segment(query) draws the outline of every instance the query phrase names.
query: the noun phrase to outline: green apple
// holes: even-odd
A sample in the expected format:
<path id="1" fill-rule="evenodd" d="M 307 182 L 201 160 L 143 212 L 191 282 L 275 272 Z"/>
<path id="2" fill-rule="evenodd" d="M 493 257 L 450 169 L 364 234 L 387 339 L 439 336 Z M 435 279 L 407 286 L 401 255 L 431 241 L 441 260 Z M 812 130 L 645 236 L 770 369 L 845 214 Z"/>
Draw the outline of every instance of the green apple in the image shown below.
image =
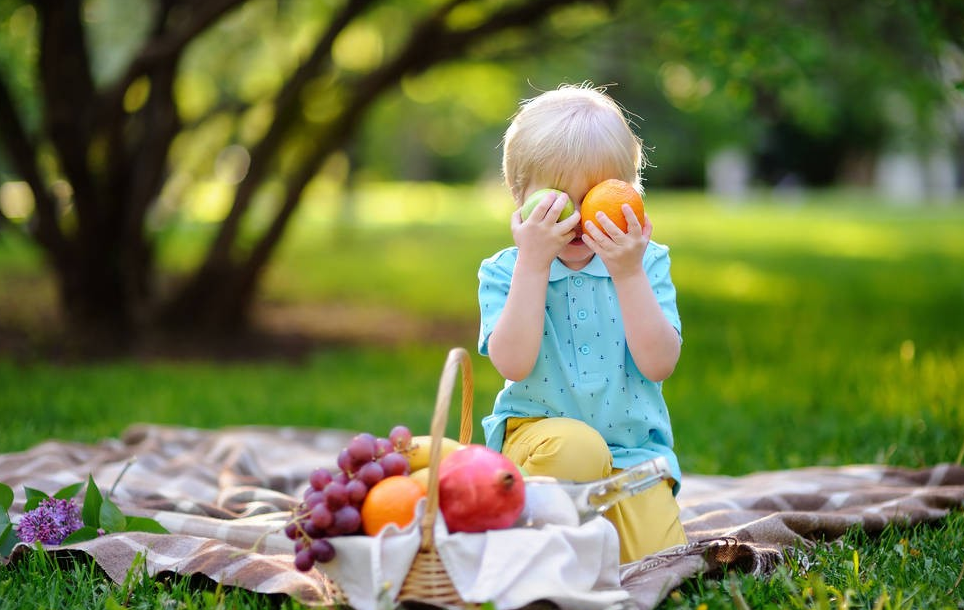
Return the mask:
<path id="1" fill-rule="evenodd" d="M 562 194 L 563 192 L 556 189 L 548 188 L 544 188 L 532 193 L 526 200 L 521 208 L 521 217 L 523 221 L 527 219 L 533 209 L 547 194 L 552 193 Z M 573 202 L 568 197 L 565 206 L 561 212 L 558 220 L 562 220 L 573 214 L 575 210 Z"/>

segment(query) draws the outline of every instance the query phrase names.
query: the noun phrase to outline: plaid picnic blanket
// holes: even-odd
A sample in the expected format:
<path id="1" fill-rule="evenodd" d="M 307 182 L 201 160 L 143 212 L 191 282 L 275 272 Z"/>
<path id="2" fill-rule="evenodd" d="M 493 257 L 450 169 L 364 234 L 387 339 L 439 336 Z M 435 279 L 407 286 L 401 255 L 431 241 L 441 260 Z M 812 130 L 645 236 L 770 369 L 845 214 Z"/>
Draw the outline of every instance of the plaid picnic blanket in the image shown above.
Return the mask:
<path id="1" fill-rule="evenodd" d="M 121 582 L 140 553 L 150 574 L 204 575 L 212 580 L 258 592 L 286 594 L 307 604 L 329 605 L 338 592 L 321 572 L 302 573 L 292 568 L 291 543 L 277 530 L 305 490 L 310 471 L 320 466 L 334 466 L 337 454 L 354 433 L 349 431 L 251 427 L 210 430 L 137 424 L 118 437 L 93 444 L 48 441 L 23 452 L 0 455 L 0 480 L 16 490 L 11 516 L 15 522 L 23 511 L 23 485 L 49 493 L 92 476 L 102 490 L 108 490 L 133 458 L 112 496 L 125 513 L 154 517 L 173 534 L 120 533 L 53 549 L 57 554 L 88 554 L 116 581 Z M 620 567 L 621 585 L 640 609 L 654 608 L 683 581 L 701 573 L 713 575 L 728 566 L 763 575 L 780 562 L 786 549 L 805 549 L 821 540 L 835 539 L 854 525 L 876 533 L 892 522 L 911 524 L 936 520 L 964 504 L 964 467 L 943 464 L 923 469 L 907 469 L 876 465 L 807 468 L 757 473 L 737 477 L 688 474 L 679 497 L 682 521 L 691 543 Z M 22 544 L 9 559 L 16 562 L 31 550 Z"/>

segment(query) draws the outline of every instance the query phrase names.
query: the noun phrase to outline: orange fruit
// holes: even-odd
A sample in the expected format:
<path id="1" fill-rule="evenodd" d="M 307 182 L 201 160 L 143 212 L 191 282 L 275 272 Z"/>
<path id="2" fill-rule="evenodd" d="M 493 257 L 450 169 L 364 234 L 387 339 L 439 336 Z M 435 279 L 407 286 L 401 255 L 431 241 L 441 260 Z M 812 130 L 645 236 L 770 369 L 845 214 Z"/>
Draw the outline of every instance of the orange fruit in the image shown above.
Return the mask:
<path id="1" fill-rule="evenodd" d="M 386 526 L 391 522 L 401 529 L 409 525 L 414 520 L 416 507 L 419 500 L 426 495 L 426 490 L 416 481 L 407 476 L 398 475 L 385 478 L 372 486 L 363 502 L 360 510 L 363 531 L 368 535 L 375 536 Z"/>
<path id="2" fill-rule="evenodd" d="M 628 228 L 628 223 L 620 207 L 625 203 L 631 206 L 641 224 L 643 224 L 644 204 L 640 195 L 632 185 L 619 179 L 608 179 L 596 185 L 587 192 L 581 204 L 580 213 L 583 227 L 587 221 L 591 221 L 602 229 L 595 219 L 597 212 L 602 211 L 608 217 L 625 233 Z"/>

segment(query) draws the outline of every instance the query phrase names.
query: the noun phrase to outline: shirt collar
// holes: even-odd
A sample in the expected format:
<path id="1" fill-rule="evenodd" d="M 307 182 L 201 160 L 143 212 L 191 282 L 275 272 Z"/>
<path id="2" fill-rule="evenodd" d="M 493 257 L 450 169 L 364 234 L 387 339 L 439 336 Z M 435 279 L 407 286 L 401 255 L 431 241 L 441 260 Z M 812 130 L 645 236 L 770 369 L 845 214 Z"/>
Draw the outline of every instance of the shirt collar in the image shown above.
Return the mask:
<path id="1" fill-rule="evenodd" d="M 551 261 L 549 281 L 556 281 L 564 279 L 577 274 L 587 274 L 599 277 L 611 277 L 608 270 L 600 257 L 596 254 L 583 269 L 577 271 L 568 268 L 557 258 Z"/>

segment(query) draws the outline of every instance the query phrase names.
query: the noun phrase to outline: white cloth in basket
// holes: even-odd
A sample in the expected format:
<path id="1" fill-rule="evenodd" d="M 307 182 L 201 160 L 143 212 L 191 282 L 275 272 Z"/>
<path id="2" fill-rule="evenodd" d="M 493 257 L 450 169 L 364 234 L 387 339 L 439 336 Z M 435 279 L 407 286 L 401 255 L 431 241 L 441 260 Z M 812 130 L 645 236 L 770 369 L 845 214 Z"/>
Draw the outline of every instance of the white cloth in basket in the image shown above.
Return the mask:
<path id="1" fill-rule="evenodd" d="M 618 536 L 612 524 L 604 518 L 597 518 L 577 527 L 548 525 L 540 529 L 516 528 L 473 534 L 461 533 L 449 534 L 440 517 L 435 523 L 435 544 L 454 586 L 463 600 L 477 603 L 492 602 L 498 610 L 518 608 L 540 599 L 550 600 L 565 610 L 602 610 L 630 598 L 620 586 Z M 352 607 L 358 610 L 378 610 L 380 599 L 395 599 L 417 553 L 420 542 L 420 531 L 417 525 L 426 505 L 423 499 L 419 506 L 416 522 L 402 531 L 390 525 L 377 537 L 359 536 L 338 537 L 330 539 L 336 550 L 336 559 L 321 567 L 345 592 Z"/>

